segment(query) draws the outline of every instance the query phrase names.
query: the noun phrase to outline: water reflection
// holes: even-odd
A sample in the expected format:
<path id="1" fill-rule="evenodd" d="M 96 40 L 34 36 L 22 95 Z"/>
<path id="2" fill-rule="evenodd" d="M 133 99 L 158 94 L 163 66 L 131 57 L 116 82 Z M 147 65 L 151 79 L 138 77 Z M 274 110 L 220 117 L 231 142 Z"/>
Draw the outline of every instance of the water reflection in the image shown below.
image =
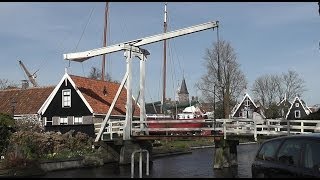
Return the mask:
<path id="1" fill-rule="evenodd" d="M 143 166 L 143 177 L 156 178 L 251 178 L 251 164 L 258 146 L 257 144 L 251 144 L 247 145 L 238 145 L 238 166 L 230 168 L 217 169 L 213 169 L 213 148 L 200 149 L 196 149 L 190 154 L 186 154 L 159 158 L 154 160 L 152 164 L 150 164 L 150 175 L 146 177 L 146 168 L 144 163 Z M 54 177 L 55 178 L 131 178 L 131 165 L 123 166 L 119 166 L 115 163 L 111 164 L 106 164 L 100 167 L 65 170 L 49 172 L 43 177 L 48 178 Z M 135 164 L 135 178 L 139 178 L 139 165 Z"/>

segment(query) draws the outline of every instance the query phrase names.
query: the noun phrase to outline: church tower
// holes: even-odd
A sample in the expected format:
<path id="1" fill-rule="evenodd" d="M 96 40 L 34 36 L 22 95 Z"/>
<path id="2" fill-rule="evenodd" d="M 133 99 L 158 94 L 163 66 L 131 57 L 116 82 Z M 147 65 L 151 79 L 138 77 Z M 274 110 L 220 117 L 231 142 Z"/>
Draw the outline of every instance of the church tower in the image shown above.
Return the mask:
<path id="1" fill-rule="evenodd" d="M 185 79 L 184 77 L 181 84 L 180 91 L 178 92 L 179 102 L 180 103 L 187 103 L 185 102 L 189 103 L 189 95 L 186 84 Z"/>

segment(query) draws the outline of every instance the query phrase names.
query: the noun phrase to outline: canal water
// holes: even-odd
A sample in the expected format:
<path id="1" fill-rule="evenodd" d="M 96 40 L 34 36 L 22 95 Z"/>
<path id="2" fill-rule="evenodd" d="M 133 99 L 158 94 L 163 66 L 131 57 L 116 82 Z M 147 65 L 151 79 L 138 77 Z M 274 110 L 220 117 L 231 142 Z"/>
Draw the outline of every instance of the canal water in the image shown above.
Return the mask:
<path id="1" fill-rule="evenodd" d="M 233 168 L 213 169 L 213 160 L 214 148 L 193 149 L 192 153 L 179 155 L 169 156 L 154 159 L 152 165 L 150 165 L 150 169 L 149 176 L 146 176 L 146 168 L 144 163 L 143 166 L 143 177 L 154 178 L 251 178 L 251 164 L 254 158 L 256 152 L 259 146 L 258 144 L 245 144 L 237 146 L 238 154 L 238 166 Z M 85 168 L 64 170 L 49 172 L 43 177 L 46 178 L 131 178 L 131 165 L 123 166 L 119 166 L 115 163 L 110 163 L 100 167 Z M 139 178 L 139 165 L 135 164 L 135 178 Z"/>

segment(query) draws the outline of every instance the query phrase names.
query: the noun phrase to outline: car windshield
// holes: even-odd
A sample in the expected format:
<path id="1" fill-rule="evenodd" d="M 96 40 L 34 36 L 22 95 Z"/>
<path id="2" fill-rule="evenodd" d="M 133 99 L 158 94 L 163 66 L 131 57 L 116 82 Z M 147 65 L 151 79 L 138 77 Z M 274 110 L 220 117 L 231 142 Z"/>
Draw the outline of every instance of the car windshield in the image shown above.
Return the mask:
<path id="1" fill-rule="evenodd" d="M 267 160 L 274 160 L 274 158 L 276 151 L 277 150 L 279 146 L 281 141 L 279 140 L 272 140 L 274 141 L 270 141 L 263 144 L 258 154 L 257 153 L 257 157 L 258 159 Z"/>
<path id="2" fill-rule="evenodd" d="M 291 165 L 298 166 L 301 155 L 301 153 L 303 142 L 306 140 L 289 139 L 287 140 L 285 140 L 285 141 L 282 145 L 279 150 L 279 152 L 277 155 L 277 160 L 282 163 L 289 165 Z"/>

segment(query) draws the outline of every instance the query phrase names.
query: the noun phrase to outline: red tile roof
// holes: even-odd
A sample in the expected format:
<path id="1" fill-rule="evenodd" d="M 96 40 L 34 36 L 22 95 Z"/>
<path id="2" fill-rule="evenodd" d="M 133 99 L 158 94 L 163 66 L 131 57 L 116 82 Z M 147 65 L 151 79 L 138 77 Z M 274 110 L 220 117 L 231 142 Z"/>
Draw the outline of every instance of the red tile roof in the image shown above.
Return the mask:
<path id="1" fill-rule="evenodd" d="M 52 86 L 48 87 L 34 87 L 26 89 L 16 89 L 0 90 L 0 112 L 3 113 L 12 114 L 12 99 L 16 100 L 16 104 L 14 110 L 14 114 L 16 115 L 29 114 L 37 114 L 37 112 L 43 104 L 53 90 L 55 86 Z"/>
<path id="2" fill-rule="evenodd" d="M 97 80 L 89 78 L 72 75 L 69 75 L 76 85 L 86 100 L 92 108 L 94 113 L 101 114 L 106 114 L 108 111 L 115 96 L 120 85 L 120 83 L 118 83 L 107 81 Z M 126 110 L 125 105 L 126 107 L 127 92 L 124 87 L 121 92 L 113 110 L 111 114 L 114 115 L 126 115 Z M 134 116 L 139 116 L 140 110 L 136 104 L 135 107 Z M 133 99 L 133 105 L 135 102 Z"/>

